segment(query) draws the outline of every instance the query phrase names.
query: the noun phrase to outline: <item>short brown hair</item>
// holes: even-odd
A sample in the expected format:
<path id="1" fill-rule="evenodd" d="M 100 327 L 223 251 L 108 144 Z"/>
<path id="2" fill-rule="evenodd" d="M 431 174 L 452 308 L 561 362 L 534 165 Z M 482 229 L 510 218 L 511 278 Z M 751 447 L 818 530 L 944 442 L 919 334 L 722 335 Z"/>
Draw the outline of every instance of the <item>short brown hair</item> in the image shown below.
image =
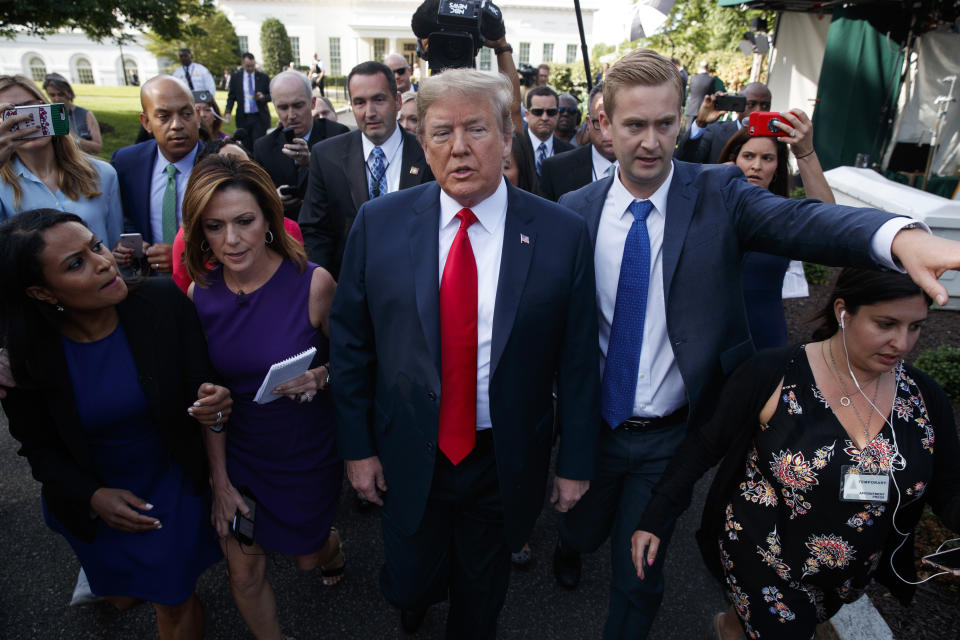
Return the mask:
<path id="1" fill-rule="evenodd" d="M 677 105 L 678 114 L 681 110 L 683 91 L 683 79 L 676 67 L 669 59 L 650 49 L 638 49 L 628 53 L 609 68 L 604 77 L 604 110 L 608 116 L 612 116 L 615 107 L 616 93 L 637 86 L 655 86 L 672 83 L 676 89 L 678 98 Z"/>
<path id="2" fill-rule="evenodd" d="M 305 271 L 307 264 L 305 252 L 301 245 L 285 231 L 283 219 L 283 207 L 268 173 L 256 162 L 227 155 L 212 155 L 205 158 L 193 168 L 186 189 L 182 204 L 182 222 L 185 246 L 184 263 L 191 278 L 201 287 L 206 287 L 205 276 L 210 270 L 208 265 L 214 263 L 216 259 L 209 247 L 203 248 L 204 236 L 201 217 L 215 194 L 227 188 L 238 188 L 249 192 L 257 201 L 274 237 L 268 247 L 296 263 L 301 273 Z"/>

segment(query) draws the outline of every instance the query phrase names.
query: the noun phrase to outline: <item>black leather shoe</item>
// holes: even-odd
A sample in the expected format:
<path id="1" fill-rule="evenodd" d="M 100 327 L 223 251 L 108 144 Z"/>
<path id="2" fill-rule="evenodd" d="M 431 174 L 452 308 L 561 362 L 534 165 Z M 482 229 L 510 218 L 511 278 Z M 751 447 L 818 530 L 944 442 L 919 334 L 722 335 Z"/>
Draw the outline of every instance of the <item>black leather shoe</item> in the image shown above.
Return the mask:
<path id="1" fill-rule="evenodd" d="M 401 609 L 401 627 L 405 633 L 412 634 L 418 630 L 424 619 L 428 608 L 425 608 L 421 610 Z"/>
<path id="2" fill-rule="evenodd" d="M 554 553 L 553 560 L 553 567 L 554 575 L 559 585 L 567 589 L 573 590 L 578 586 L 581 576 L 581 557 L 579 553 L 572 551 L 567 551 L 562 547 L 562 543 L 558 540 Z"/>

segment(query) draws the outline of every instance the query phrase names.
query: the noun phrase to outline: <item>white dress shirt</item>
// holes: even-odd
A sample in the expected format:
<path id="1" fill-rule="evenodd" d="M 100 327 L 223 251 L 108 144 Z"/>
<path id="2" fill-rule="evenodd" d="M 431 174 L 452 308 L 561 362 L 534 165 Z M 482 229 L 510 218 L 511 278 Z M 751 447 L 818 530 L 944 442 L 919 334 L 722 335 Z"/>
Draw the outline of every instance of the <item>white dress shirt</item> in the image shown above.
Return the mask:
<path id="1" fill-rule="evenodd" d="M 399 126 L 395 126 L 393 134 L 380 146 L 385 155 L 387 192 L 392 193 L 399 190 L 399 185 L 402 162 L 402 134 Z M 371 174 L 373 163 L 371 155 L 376 145 L 363 134 L 361 135 L 364 161 L 366 165 L 365 172 L 367 178 L 368 190 L 374 178 Z"/>
<path id="2" fill-rule="evenodd" d="M 478 283 L 478 318 L 477 393 L 476 426 L 478 430 L 491 428 L 489 401 L 489 383 L 492 331 L 503 244 L 507 203 L 507 190 L 502 178 L 499 187 L 490 197 L 470 208 L 478 220 L 466 230 L 477 265 Z M 460 225 L 460 219 L 455 216 L 463 207 L 441 189 L 440 200 L 439 256 L 438 286 L 442 279 L 446 259 Z"/>
<path id="3" fill-rule="evenodd" d="M 591 145 L 592 167 L 592 181 L 596 181 L 605 178 L 607 170 L 613 165 L 613 162 L 607 159 L 598 152 L 595 146 Z"/>
<path id="4" fill-rule="evenodd" d="M 216 93 L 216 86 L 213 77 L 207 68 L 201 64 L 193 62 L 186 69 L 181 65 L 175 69 L 172 75 L 186 82 L 186 73 L 189 72 L 192 85 L 194 91 L 209 91 L 211 95 L 215 97 Z"/>
<path id="5" fill-rule="evenodd" d="M 662 253 L 668 194 L 674 172 L 673 166 L 665 181 L 649 199 L 653 207 L 645 222 L 650 240 L 650 274 L 642 343 L 634 404 L 633 415 L 645 417 L 667 416 L 687 403 L 685 386 L 673 353 L 667 330 Z M 627 209 L 635 199 L 623 185 L 618 171 L 604 202 L 598 229 L 595 252 L 595 263 L 597 286 L 597 298 L 602 376 L 614 313 L 622 258 L 627 235 L 634 219 Z"/>
<path id="6" fill-rule="evenodd" d="M 541 143 L 546 143 L 546 151 L 545 158 L 551 158 L 554 154 L 554 136 L 552 133 L 547 140 L 540 140 L 528 127 L 527 132 L 533 146 L 534 156 L 536 159 L 538 156 L 538 149 Z"/>
<path id="7" fill-rule="evenodd" d="M 646 221 L 650 244 L 650 274 L 642 343 L 633 411 L 633 415 L 640 417 L 659 417 L 669 415 L 687 403 L 685 385 L 675 358 L 667 331 L 662 252 L 668 194 L 674 172 L 673 164 L 664 182 L 649 199 L 653 207 Z M 619 170 L 605 199 L 601 214 L 595 248 L 601 375 L 604 367 L 614 313 L 623 251 L 627 235 L 634 219 L 627 209 L 635 199 L 622 183 Z M 894 262 L 891 251 L 892 241 L 897 232 L 916 221 L 905 217 L 898 217 L 885 222 L 871 237 L 870 258 L 888 268 L 903 271 L 902 267 Z"/>
<path id="8" fill-rule="evenodd" d="M 702 136 L 707 127 L 700 127 L 696 122 L 695 118 L 691 123 L 690 128 L 689 139 L 693 140 L 697 139 Z M 737 130 L 741 129 L 743 126 L 741 119 L 738 118 L 733 121 L 737 123 Z"/>
<path id="9" fill-rule="evenodd" d="M 150 223 L 154 243 L 159 243 L 163 241 L 162 205 L 167 182 L 166 168 L 170 163 L 162 154 L 158 148 L 151 178 L 150 195 Z M 176 212 L 177 226 L 179 229 L 181 222 L 181 206 L 189 176 L 194 165 L 199 143 L 193 150 L 174 164 L 178 171 L 176 175 L 177 193 Z"/>

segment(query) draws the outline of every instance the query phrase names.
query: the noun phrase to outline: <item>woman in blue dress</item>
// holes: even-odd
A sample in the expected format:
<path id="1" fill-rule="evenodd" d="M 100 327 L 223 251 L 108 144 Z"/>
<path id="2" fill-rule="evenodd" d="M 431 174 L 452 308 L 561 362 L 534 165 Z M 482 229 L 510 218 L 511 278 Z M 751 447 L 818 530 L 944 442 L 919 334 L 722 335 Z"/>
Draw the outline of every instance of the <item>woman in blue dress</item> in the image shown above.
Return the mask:
<path id="1" fill-rule="evenodd" d="M 221 557 L 208 517 L 207 469 L 201 439 L 202 425 L 216 428 L 229 418 L 232 402 L 228 389 L 210 382 L 216 380 L 194 309 L 187 298 L 168 280 L 154 279 L 129 287 L 120 277 L 113 255 L 77 215 L 42 209 L 26 212 L 0 224 L 0 336 L 8 351 L 16 388 L 10 389 L 3 403 L 9 426 L 42 489 L 43 512 L 47 525 L 66 539 L 78 557 L 93 590 L 122 609 L 136 599 L 154 603 L 160 638 L 203 638 L 203 610 L 193 591 L 199 574 Z"/>

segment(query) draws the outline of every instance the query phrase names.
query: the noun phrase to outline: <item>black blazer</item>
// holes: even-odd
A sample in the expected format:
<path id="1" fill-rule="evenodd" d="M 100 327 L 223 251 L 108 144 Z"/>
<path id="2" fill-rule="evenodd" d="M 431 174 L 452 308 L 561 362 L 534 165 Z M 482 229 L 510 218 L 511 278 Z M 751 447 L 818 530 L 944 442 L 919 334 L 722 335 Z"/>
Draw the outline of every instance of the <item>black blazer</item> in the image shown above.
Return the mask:
<path id="1" fill-rule="evenodd" d="M 118 305 L 120 320 L 127 337 L 139 375 L 140 384 L 147 398 L 151 415 L 172 455 L 183 467 L 199 495 L 207 486 L 207 465 L 201 439 L 201 426 L 185 412 L 196 399 L 199 385 L 219 379 L 208 358 L 205 340 L 193 305 L 170 279 L 147 279 L 132 287 L 128 297 Z M 28 459 L 34 477 L 42 484 L 47 505 L 59 521 L 79 539 L 91 543 L 96 533 L 96 520 L 90 517 L 90 497 L 103 485 L 95 470 L 78 414 L 67 364 L 59 338 L 38 346 L 34 355 L 42 371 L 49 372 L 49 383 L 40 388 L 28 386 L 11 389 L 2 404 L 9 420 L 10 433 L 22 444 L 18 453 Z"/>
<path id="2" fill-rule="evenodd" d="M 554 432 L 554 380 L 558 389 L 557 416 L 561 438 L 556 461 L 556 474 L 569 479 L 589 480 L 594 476 L 600 423 L 595 279 L 590 238 L 585 222 L 566 209 L 508 185 L 503 247 L 492 325 L 489 389 L 490 413 L 506 536 L 511 549 L 518 550 L 528 538 L 543 505 Z M 428 184 L 376 198 L 362 206 L 350 233 L 339 284 L 330 313 L 331 356 L 336 376 L 331 387 L 338 417 L 340 454 L 349 461 L 379 455 L 389 489 L 385 497 L 384 516 L 407 535 L 419 528 L 428 499 L 436 461 L 441 382 L 440 323 L 438 275 L 439 185 Z"/>
<path id="3" fill-rule="evenodd" d="M 570 143 L 553 136 L 553 157 L 562 153 L 576 149 L 577 147 Z M 521 137 L 522 142 L 526 147 L 531 156 L 535 159 L 536 157 L 536 152 L 534 148 L 528 132 L 528 127 L 525 122 L 523 134 Z"/>
<path id="4" fill-rule="evenodd" d="M 309 174 L 309 165 L 300 166 L 291 158 L 282 153 L 282 148 L 286 141 L 283 134 L 282 127 L 278 126 L 270 133 L 259 138 L 254 144 L 254 158 L 269 174 L 275 186 L 287 185 L 297 187 L 297 197 L 302 199 L 306 191 Z M 349 128 L 339 123 L 324 119 L 314 118 L 313 127 L 308 145 L 311 150 L 317 142 L 348 132 Z"/>
<path id="5" fill-rule="evenodd" d="M 369 199 L 366 164 L 363 156 L 362 133 L 358 130 L 320 142 L 312 148 L 308 184 L 298 221 L 301 228 L 308 257 L 311 261 L 325 268 L 336 278 L 339 272 L 347 235 L 360 206 Z M 399 186 L 401 190 L 422 184 L 434 179 L 416 137 L 401 128 L 402 142 L 401 168 Z"/>
<path id="6" fill-rule="evenodd" d="M 243 103 L 244 99 L 244 92 L 243 85 L 245 73 L 242 69 L 231 75 L 228 88 L 228 97 L 225 110 L 226 115 L 230 115 L 236 102 L 238 115 L 244 113 Z M 255 92 L 262 92 L 264 100 L 256 100 L 259 114 L 261 119 L 269 123 L 270 117 L 268 103 L 271 99 L 269 88 L 270 79 L 268 75 L 256 69 L 254 73 L 254 86 Z"/>
<path id="7" fill-rule="evenodd" d="M 565 193 L 576 190 L 593 182 L 592 144 L 582 146 L 545 159 L 542 164 L 539 182 L 541 195 L 550 200 L 556 202 Z"/>
<path id="8" fill-rule="evenodd" d="M 693 141 L 689 137 L 689 127 L 679 138 L 678 145 L 674 153 L 674 157 L 679 160 L 703 164 L 715 164 L 719 162 L 721 152 L 728 141 L 738 130 L 737 123 L 733 121 L 722 121 L 708 124 L 701 136 Z"/>

